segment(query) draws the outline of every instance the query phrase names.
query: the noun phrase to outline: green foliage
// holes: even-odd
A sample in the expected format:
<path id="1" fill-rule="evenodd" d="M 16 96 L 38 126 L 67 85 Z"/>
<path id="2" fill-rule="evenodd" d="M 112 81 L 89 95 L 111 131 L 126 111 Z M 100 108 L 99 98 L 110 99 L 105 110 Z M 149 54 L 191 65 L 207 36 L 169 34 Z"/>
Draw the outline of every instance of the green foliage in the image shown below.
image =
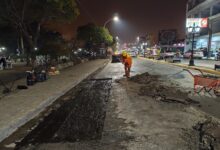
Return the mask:
<path id="1" fill-rule="evenodd" d="M 77 39 L 80 40 L 84 41 L 88 43 L 99 44 L 103 43 L 110 44 L 113 42 L 113 38 L 110 34 L 108 30 L 103 27 L 100 27 L 90 23 L 91 24 L 88 24 L 84 26 L 79 27 L 77 31 Z"/>
<path id="2" fill-rule="evenodd" d="M 75 1 L 76 0 L 1 0 L 0 5 L 0 25 L 9 25 L 15 29 L 16 29 L 17 33 L 19 37 L 23 37 L 25 43 L 23 44 L 26 46 L 26 50 L 28 57 L 31 56 L 34 60 L 34 48 L 37 44 L 41 27 L 42 24 L 49 21 L 53 21 L 54 22 L 59 21 L 66 22 L 70 22 L 74 21 L 79 14 L 79 10 Z"/>
<path id="3" fill-rule="evenodd" d="M 39 21 L 42 19 L 48 21 L 70 21 L 68 22 L 74 21 L 79 14 L 79 11 L 76 4 L 75 0 L 32 0 L 32 2 L 30 6 L 31 8 L 30 12 L 33 19 L 34 17 L 35 19 L 35 21 Z"/>
<path id="4" fill-rule="evenodd" d="M 70 49 L 68 48 L 67 44 L 62 37 L 58 32 L 42 31 L 40 39 L 40 42 L 39 51 L 37 51 L 37 55 L 42 55 L 46 56 L 47 55 L 54 59 L 55 59 L 60 56 L 68 55 L 70 53 Z"/>
<path id="5" fill-rule="evenodd" d="M 117 41 L 114 37 L 113 40 L 113 41 L 111 45 L 111 46 L 113 50 L 113 51 L 117 51 Z"/>
<path id="6" fill-rule="evenodd" d="M 46 21 L 73 21 L 79 14 L 79 10 L 75 1 L 76 0 L 1 0 L 0 11 L 0 22 L 5 22 L 12 23 L 16 21 L 23 21 L 27 23 L 37 22 Z"/>

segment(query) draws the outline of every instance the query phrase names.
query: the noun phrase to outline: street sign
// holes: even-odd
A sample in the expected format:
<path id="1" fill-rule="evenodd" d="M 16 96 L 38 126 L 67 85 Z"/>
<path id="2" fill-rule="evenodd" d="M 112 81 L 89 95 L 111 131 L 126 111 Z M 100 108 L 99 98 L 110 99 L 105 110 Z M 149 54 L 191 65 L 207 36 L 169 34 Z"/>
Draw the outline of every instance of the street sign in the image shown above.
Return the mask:
<path id="1" fill-rule="evenodd" d="M 195 26 L 195 27 L 206 28 L 208 27 L 208 18 L 187 18 L 186 26 L 187 28 Z"/>

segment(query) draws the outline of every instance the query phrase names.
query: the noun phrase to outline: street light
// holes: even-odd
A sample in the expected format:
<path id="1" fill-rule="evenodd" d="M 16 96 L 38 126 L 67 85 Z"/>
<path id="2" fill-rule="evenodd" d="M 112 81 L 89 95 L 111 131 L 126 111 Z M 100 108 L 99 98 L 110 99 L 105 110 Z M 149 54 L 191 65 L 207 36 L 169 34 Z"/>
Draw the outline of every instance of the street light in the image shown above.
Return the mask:
<path id="1" fill-rule="evenodd" d="M 119 21 L 119 17 L 117 16 L 113 16 L 115 17 L 111 18 L 104 23 L 104 28 L 106 28 L 106 25 L 110 22 L 112 21 L 117 22 Z"/>
<path id="2" fill-rule="evenodd" d="M 140 39 L 139 35 L 137 38 L 137 43 L 139 43 Z"/>
<path id="3" fill-rule="evenodd" d="M 193 25 L 193 26 L 188 27 L 188 33 L 191 33 L 192 35 L 192 44 L 191 57 L 189 62 L 189 66 L 195 66 L 194 59 L 194 44 L 195 34 L 200 32 L 200 28 L 201 29 L 199 26 L 195 26 L 195 22 Z"/>
<path id="4" fill-rule="evenodd" d="M 0 52 L 2 52 L 6 50 L 6 48 L 4 47 L 0 47 Z"/>
<path id="5" fill-rule="evenodd" d="M 114 16 L 113 20 L 116 22 L 120 21 L 119 20 L 119 17 L 118 16 Z"/>

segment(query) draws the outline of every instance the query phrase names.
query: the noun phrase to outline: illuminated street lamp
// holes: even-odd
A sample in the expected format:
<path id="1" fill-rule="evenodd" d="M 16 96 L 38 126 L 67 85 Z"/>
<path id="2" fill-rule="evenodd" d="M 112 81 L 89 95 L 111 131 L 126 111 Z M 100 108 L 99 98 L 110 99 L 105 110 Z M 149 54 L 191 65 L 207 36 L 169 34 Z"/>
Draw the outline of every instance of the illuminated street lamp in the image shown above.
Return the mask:
<path id="1" fill-rule="evenodd" d="M 4 47 L 0 47 L 0 52 L 2 52 L 6 50 L 6 48 Z"/>
<path id="2" fill-rule="evenodd" d="M 116 16 L 112 19 L 116 22 L 120 21 L 119 20 L 119 17 L 117 16 Z"/>
<path id="3" fill-rule="evenodd" d="M 137 38 L 137 43 L 139 43 L 140 39 L 139 35 Z"/>
<path id="4" fill-rule="evenodd" d="M 189 26 L 188 29 L 188 33 L 191 33 L 192 35 L 192 44 L 191 57 L 189 62 L 189 66 L 195 66 L 194 59 L 194 44 L 195 34 L 199 33 L 201 29 L 199 26 L 195 26 L 195 22 L 193 25 L 194 26 Z"/>
<path id="5" fill-rule="evenodd" d="M 119 21 L 119 17 L 117 16 L 113 16 L 115 17 L 111 18 L 105 22 L 104 27 L 105 29 L 106 27 L 106 25 L 110 22 L 112 21 L 117 22 Z"/>

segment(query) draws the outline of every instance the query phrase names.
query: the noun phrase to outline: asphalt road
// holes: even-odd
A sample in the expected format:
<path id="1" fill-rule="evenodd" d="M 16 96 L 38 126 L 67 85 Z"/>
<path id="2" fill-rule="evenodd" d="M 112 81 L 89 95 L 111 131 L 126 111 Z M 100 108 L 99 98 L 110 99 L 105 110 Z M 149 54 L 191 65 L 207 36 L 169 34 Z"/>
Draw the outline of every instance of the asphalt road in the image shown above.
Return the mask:
<path id="1" fill-rule="evenodd" d="M 181 68 L 170 64 L 162 64 L 153 62 L 145 59 L 139 58 L 133 58 L 133 64 L 131 70 L 131 76 L 136 76 L 134 75 L 141 74 L 147 72 L 154 75 L 161 75 L 162 79 L 165 81 L 173 82 L 174 84 L 178 84 L 183 88 L 190 90 L 194 89 L 193 88 L 193 80 L 192 76 Z M 119 79 L 123 77 L 124 73 L 123 65 L 120 63 L 111 63 L 99 73 L 96 77 L 97 78 L 108 78 Z M 200 73 L 196 71 L 192 71 L 193 73 L 198 74 Z"/>
<path id="2" fill-rule="evenodd" d="M 190 149 L 194 150 L 199 149 L 200 145 L 197 136 L 201 134 L 193 129 L 193 128 L 197 123 L 205 121 L 210 116 L 214 116 L 220 120 L 220 115 L 219 111 L 220 103 L 219 99 L 217 99 L 208 95 L 192 96 L 193 99 L 200 102 L 201 107 L 188 105 L 184 105 L 176 103 L 163 103 L 156 100 L 151 97 L 143 97 L 138 94 L 142 85 L 130 81 L 123 77 L 124 71 L 122 63 L 109 63 L 106 67 L 93 77 L 93 79 L 101 79 L 112 78 L 111 94 L 106 104 L 106 107 L 100 107 L 105 109 L 106 113 L 106 117 L 104 117 L 104 126 L 102 130 L 102 135 L 101 139 L 91 140 L 77 140 L 78 142 L 63 141 L 57 143 L 50 142 L 34 144 L 35 145 L 30 144 L 26 147 L 23 147 L 22 150 L 44 150 L 42 149 L 52 150 L 57 149 L 68 150 L 72 149 L 77 150 L 81 149 L 90 150 L 113 150 L 111 149 L 120 150 L 144 150 L 146 149 L 157 150 L 170 149 L 168 150 L 184 149 Z M 160 79 L 164 84 L 186 91 L 193 91 L 193 79 L 189 73 L 185 71 L 180 67 L 173 66 L 172 64 L 162 64 L 139 58 L 133 58 L 133 66 L 131 70 L 131 76 L 148 72 L 153 75 L 160 75 Z M 76 116 L 72 117 L 73 121 L 68 127 L 72 128 L 77 117 L 81 116 L 80 111 L 87 112 L 92 109 L 92 107 L 87 110 L 88 101 L 83 108 L 82 110 L 77 103 L 77 105 L 75 105 L 81 109 L 76 109 L 80 112 L 75 112 Z M 99 96 L 98 91 L 88 89 L 87 91 L 85 90 L 79 90 L 86 100 L 92 96 Z M 77 98 L 79 95 L 74 96 L 67 93 L 66 97 L 73 97 L 75 98 L 73 102 L 82 102 L 83 98 Z M 101 91 L 105 89 L 103 86 L 97 85 Z M 96 103 L 97 98 L 93 98 L 89 101 L 93 101 Z M 81 133 L 81 130 L 77 127 L 77 132 Z M 87 124 L 91 124 L 95 121 L 85 123 Z M 195 74 L 199 72 L 191 71 Z M 105 80 L 96 80 L 100 82 Z M 86 96 L 86 94 L 91 94 L 90 96 Z M 90 88 L 92 84 L 88 84 Z M 88 113 L 92 115 L 96 113 Z M 75 132 L 71 134 L 74 135 Z"/>
<path id="3" fill-rule="evenodd" d="M 194 80 L 192 76 L 187 72 L 182 70 L 184 69 L 183 68 L 175 66 L 171 64 L 165 64 L 157 63 L 141 58 L 133 58 L 133 65 L 131 71 L 131 76 L 133 76 L 147 72 L 153 75 L 161 75 L 161 80 L 165 83 L 163 84 L 173 85 L 178 88 L 184 91 L 191 92 L 192 94 L 191 98 L 195 100 L 200 102 L 201 104 L 200 110 L 204 111 L 204 112 L 216 117 L 220 119 L 220 114 L 219 110 L 220 104 L 220 97 L 216 98 L 213 94 L 211 97 L 208 93 L 203 93 L 199 95 L 194 95 L 193 92 L 193 88 Z M 123 66 L 121 63 L 112 63 L 108 65 L 95 77 L 98 78 L 113 78 L 113 80 L 123 78 L 124 71 Z M 194 70 L 189 70 L 194 74 L 200 74 L 199 72 Z"/>

